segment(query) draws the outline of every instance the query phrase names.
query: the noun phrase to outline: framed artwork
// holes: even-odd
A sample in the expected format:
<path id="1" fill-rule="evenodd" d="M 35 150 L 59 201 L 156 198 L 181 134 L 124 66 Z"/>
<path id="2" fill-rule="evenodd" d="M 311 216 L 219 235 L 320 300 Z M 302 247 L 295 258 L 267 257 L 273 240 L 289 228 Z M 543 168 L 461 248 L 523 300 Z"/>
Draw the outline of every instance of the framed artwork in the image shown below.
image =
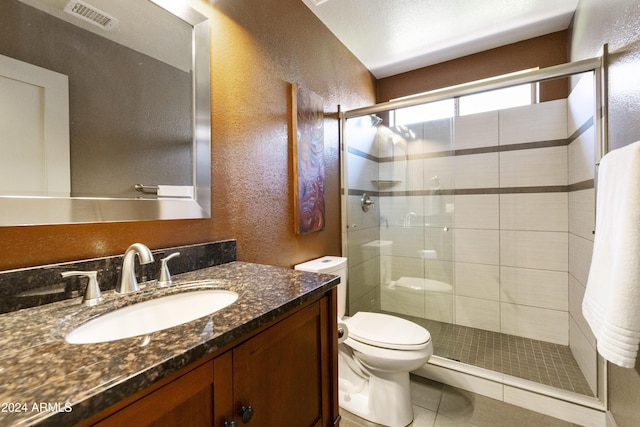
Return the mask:
<path id="1" fill-rule="evenodd" d="M 307 89 L 293 83 L 291 87 L 292 105 L 292 131 L 294 190 L 294 207 L 295 229 L 296 234 L 302 235 L 323 230 L 325 222 L 324 186 L 325 182 L 324 165 L 324 109 L 322 97 Z"/>

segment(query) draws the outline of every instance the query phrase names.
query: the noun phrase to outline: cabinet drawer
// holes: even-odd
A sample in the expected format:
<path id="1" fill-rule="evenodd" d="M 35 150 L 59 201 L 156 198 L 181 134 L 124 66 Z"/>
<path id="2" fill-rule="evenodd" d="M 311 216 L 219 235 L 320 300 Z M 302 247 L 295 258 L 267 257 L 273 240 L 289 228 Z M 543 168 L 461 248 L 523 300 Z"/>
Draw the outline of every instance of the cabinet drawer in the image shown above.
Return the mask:
<path id="1" fill-rule="evenodd" d="M 144 426 L 163 427 L 206 426 L 212 426 L 213 367 L 212 362 L 208 362 L 158 389 L 94 425 L 100 427 Z"/>

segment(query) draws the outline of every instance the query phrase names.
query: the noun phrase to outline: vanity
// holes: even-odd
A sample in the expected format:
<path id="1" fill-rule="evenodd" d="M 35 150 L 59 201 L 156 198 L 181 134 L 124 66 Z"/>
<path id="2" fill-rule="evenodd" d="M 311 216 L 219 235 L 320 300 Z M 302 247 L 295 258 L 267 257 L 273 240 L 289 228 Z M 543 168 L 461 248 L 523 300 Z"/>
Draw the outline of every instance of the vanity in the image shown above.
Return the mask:
<path id="1" fill-rule="evenodd" d="M 0 340 L 3 350 L 0 362 L 0 425 L 81 426 L 165 425 L 230 427 L 243 425 L 270 426 L 281 425 L 304 426 L 338 425 L 337 374 L 336 277 L 256 264 L 233 261 L 175 275 L 171 286 L 159 289 L 154 280 L 140 283 L 141 291 L 130 295 L 116 295 L 112 289 L 102 293 L 104 301 L 92 307 L 84 306 L 78 298 L 20 310 L 0 315 L 4 333 Z M 64 335 L 88 319 L 129 302 L 120 302 L 128 297 L 136 301 L 178 292 L 191 292 L 201 287 L 237 292 L 237 300 L 214 313 L 174 327 L 142 336 L 89 344 L 68 344 Z"/>

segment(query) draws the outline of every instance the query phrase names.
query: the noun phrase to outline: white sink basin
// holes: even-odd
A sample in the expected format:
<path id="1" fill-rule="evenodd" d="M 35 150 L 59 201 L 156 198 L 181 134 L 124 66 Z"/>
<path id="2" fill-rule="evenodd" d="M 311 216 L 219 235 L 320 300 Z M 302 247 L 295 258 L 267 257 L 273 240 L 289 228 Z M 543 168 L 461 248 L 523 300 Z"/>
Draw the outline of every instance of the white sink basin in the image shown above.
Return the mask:
<path id="1" fill-rule="evenodd" d="M 66 342 L 72 344 L 82 344 L 106 342 L 143 335 L 180 325 L 213 313 L 226 307 L 237 300 L 238 294 L 231 291 L 216 289 L 208 289 L 170 295 L 130 305 L 99 316 L 70 331 L 65 338 Z"/>

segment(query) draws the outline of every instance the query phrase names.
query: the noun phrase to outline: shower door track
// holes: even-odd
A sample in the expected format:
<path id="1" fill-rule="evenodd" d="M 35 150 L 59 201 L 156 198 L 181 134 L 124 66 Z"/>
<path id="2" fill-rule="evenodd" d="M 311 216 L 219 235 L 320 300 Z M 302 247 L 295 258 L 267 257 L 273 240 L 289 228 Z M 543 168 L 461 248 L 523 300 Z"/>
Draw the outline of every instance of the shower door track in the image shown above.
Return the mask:
<path id="1" fill-rule="evenodd" d="M 427 103 L 509 87 L 524 84 L 560 78 L 584 72 L 593 71 L 599 74 L 602 63 L 602 57 L 587 59 L 534 70 L 525 71 L 471 82 L 434 90 L 420 94 L 401 98 L 369 106 L 346 111 L 342 113 L 344 119 L 382 112 L 387 110 L 408 107 L 420 104 Z"/>

